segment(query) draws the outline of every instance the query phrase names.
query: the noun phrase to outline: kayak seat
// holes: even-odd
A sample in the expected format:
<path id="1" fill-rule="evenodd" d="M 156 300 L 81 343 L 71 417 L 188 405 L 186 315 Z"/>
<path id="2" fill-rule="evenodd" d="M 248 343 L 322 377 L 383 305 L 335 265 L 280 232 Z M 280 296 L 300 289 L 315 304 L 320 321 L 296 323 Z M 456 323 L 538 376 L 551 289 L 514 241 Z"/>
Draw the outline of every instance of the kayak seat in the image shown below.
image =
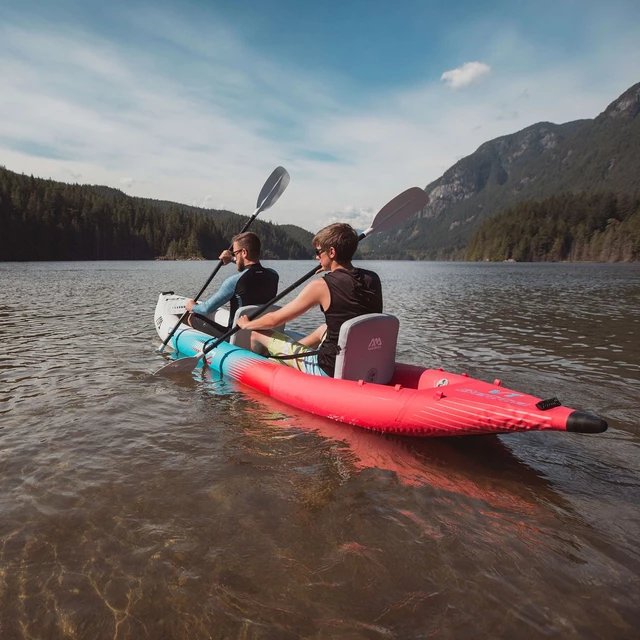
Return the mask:
<path id="1" fill-rule="evenodd" d="M 251 330 L 240 330 L 232 335 L 229 340 L 230 343 L 246 350 L 251 351 Z M 262 306 L 263 305 L 245 305 L 237 309 L 234 319 L 233 327 L 235 325 L 239 317 L 243 315 L 248 315 Z M 280 309 L 281 307 L 277 305 L 271 305 L 265 313 Z M 280 332 L 284 331 L 284 324 L 274 328 L 274 330 Z"/>
<path id="2" fill-rule="evenodd" d="M 398 318 L 390 314 L 379 314 L 373 313 L 360 316 L 345 322 L 341 327 L 338 342 L 340 350 L 336 358 L 336 362 L 334 378 L 387 384 L 394 374 L 397 341 L 399 326 Z"/>

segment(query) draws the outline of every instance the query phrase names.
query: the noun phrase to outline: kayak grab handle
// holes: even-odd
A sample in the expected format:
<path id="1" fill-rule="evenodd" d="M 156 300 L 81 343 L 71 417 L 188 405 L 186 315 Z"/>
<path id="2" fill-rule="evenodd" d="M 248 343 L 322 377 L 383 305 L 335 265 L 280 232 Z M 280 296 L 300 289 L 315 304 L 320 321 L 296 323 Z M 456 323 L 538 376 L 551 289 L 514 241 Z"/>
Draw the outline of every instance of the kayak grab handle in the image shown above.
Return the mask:
<path id="1" fill-rule="evenodd" d="M 536 408 L 541 411 L 545 411 L 553 408 L 561 406 L 561 403 L 558 398 L 554 397 L 548 399 L 542 400 L 535 404 Z"/>

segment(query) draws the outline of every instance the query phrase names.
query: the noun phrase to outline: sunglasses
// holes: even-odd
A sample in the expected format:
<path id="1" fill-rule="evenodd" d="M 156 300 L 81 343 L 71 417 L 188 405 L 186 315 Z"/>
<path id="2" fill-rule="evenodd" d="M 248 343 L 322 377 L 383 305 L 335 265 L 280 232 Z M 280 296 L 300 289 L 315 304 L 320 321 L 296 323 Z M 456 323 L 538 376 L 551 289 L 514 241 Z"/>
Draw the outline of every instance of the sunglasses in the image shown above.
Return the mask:
<path id="1" fill-rule="evenodd" d="M 242 248 L 231 252 L 233 256 L 234 256 L 239 253 L 243 251 L 244 249 Z"/>
<path id="2" fill-rule="evenodd" d="M 317 248 L 316 247 L 315 252 L 316 257 L 320 257 L 321 254 L 326 251 L 325 249 Z"/>

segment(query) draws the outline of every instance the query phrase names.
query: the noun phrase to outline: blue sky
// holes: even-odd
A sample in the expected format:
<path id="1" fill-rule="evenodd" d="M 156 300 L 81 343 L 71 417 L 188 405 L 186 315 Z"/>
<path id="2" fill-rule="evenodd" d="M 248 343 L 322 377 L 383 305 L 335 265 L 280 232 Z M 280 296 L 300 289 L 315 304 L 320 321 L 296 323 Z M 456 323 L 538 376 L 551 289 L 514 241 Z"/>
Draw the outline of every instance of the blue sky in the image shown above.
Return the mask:
<path id="1" fill-rule="evenodd" d="M 285 0 L 123 2 L 2 0 L 0 7 L 0 163 L 12 170 L 63 181 L 110 185 L 131 194 L 252 214 L 261 185 L 276 165 L 286 166 L 292 178 L 288 191 L 264 218 L 314 229 L 339 219 L 364 228 L 378 209 L 406 187 L 426 185 L 485 141 L 542 121 L 560 122 L 597 116 L 617 96 L 640 79 L 640 1 L 593 2 L 589 0 L 452 2 L 422 0 L 297 2 Z"/>

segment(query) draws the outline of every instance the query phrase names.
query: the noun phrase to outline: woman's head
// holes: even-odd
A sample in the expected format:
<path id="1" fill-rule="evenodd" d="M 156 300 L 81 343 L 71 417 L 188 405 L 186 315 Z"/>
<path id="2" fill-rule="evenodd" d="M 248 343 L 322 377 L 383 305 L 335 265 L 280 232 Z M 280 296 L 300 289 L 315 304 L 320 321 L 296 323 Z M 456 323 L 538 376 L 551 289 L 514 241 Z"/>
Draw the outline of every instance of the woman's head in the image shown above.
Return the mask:
<path id="1" fill-rule="evenodd" d="M 335 252 L 335 260 L 339 262 L 350 262 L 358 246 L 358 234 L 352 226 L 346 223 L 334 223 L 320 230 L 315 236 L 312 241 L 315 247 L 327 252 L 332 247 Z"/>

